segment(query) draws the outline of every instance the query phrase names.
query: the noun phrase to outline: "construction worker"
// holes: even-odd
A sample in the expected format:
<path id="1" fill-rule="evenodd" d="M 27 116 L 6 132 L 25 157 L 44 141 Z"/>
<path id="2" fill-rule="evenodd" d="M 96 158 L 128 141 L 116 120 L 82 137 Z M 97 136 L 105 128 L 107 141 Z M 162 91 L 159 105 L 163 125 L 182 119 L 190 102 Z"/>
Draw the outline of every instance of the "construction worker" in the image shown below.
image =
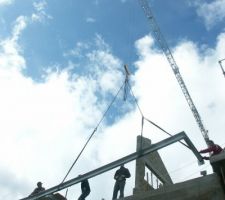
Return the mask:
<path id="1" fill-rule="evenodd" d="M 209 140 L 208 143 L 209 147 L 203 150 L 199 151 L 199 153 L 212 153 L 211 156 L 216 155 L 222 152 L 223 150 L 219 145 L 215 144 L 214 143 L 212 140 Z M 203 159 L 208 160 L 209 160 L 209 157 L 208 156 L 204 156 Z"/>
<path id="2" fill-rule="evenodd" d="M 42 183 L 40 182 L 37 183 L 37 188 L 33 189 L 35 190 L 28 196 L 32 196 L 37 194 L 45 190 L 45 189 L 46 188 L 42 187 Z"/>
<path id="3" fill-rule="evenodd" d="M 118 198 L 117 197 L 118 191 L 120 191 L 120 195 L 119 198 L 123 198 L 124 196 L 124 191 L 126 180 L 126 178 L 129 178 L 131 176 L 129 171 L 128 169 L 123 166 L 125 165 L 121 165 L 120 169 L 117 170 L 114 176 L 114 178 L 116 181 L 114 187 L 113 194 L 113 198 L 112 198 L 113 200 Z"/>
<path id="4" fill-rule="evenodd" d="M 81 189 L 82 193 L 78 199 L 79 200 L 85 200 L 85 198 L 89 195 L 91 190 L 90 189 L 89 183 L 87 179 L 85 181 L 84 179 L 81 183 Z M 79 176 L 81 176 L 80 174 Z"/>
<path id="5" fill-rule="evenodd" d="M 200 153 L 211 153 L 212 151 L 212 155 L 210 156 L 213 158 L 209 159 L 209 157 L 203 157 L 203 159 L 208 160 L 210 160 L 210 163 L 212 165 L 213 171 L 214 172 L 219 176 L 221 185 L 222 185 L 224 191 L 225 193 L 225 170 L 224 159 L 219 160 L 217 156 L 217 159 L 216 159 L 216 155 L 217 155 L 223 152 L 223 150 L 219 145 L 215 144 L 214 143 L 212 140 L 209 140 L 208 143 L 209 147 L 206 149 L 200 151 Z M 212 157 L 213 156 L 215 156 L 215 157 Z"/>

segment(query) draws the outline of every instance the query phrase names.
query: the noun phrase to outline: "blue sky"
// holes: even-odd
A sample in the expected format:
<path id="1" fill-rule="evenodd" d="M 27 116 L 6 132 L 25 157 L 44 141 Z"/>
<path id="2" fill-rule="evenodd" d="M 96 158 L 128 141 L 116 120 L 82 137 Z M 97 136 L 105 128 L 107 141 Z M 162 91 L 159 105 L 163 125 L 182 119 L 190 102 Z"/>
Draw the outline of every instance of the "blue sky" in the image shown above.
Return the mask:
<path id="1" fill-rule="evenodd" d="M 3 37 L 8 35 L 15 20 L 19 15 L 30 16 L 35 12 L 39 12 L 39 23 L 30 22 L 29 27 L 24 31 L 18 42 L 23 45 L 23 55 L 27 57 L 27 63 L 30 67 L 25 70 L 25 73 L 37 79 L 40 79 L 43 67 L 59 64 L 66 67 L 69 58 L 62 55 L 66 52 L 73 48 L 77 42 L 90 42 L 95 36 L 95 34 L 100 34 L 104 39 L 106 43 L 110 45 L 113 53 L 125 63 L 132 64 L 137 57 L 133 44 L 135 40 L 142 37 L 150 31 L 147 20 L 144 15 L 137 1 L 126 1 L 123 3 L 119 0 L 112 3 L 104 0 L 98 1 L 69 1 L 65 3 L 49 1 L 43 6 L 43 10 L 37 11 L 32 1 L 26 1 L 23 3 L 16 1 L 9 6 L 1 8 L 2 23 L 1 36 Z M 212 47 L 215 45 L 216 35 L 223 29 L 222 25 L 223 21 L 216 24 L 208 30 L 196 11 L 194 3 L 190 1 L 165 1 L 160 0 L 156 1 L 152 1 L 152 7 L 158 22 L 170 46 L 174 46 L 181 40 L 186 39 Z M 74 57 L 72 61 L 81 63 L 81 60 L 77 61 Z M 38 2 L 35 3 L 37 8 Z"/>
<path id="2" fill-rule="evenodd" d="M 44 0 L 36 1 L 0 0 L 0 90 L 1 94 L 0 105 L 0 132 L 2 140 L 0 147 L 1 162 L 0 167 L 0 185 L 3 191 L 0 196 L 6 200 L 17 199 L 27 196 L 34 189 L 36 182 L 41 180 L 46 188 L 56 185 L 62 180 L 85 141 L 95 128 L 113 97 L 124 81 L 123 64 L 128 64 L 132 74 L 130 79 L 134 93 L 145 116 L 160 125 L 169 132 L 174 134 L 184 130 L 199 149 L 206 147 L 198 127 L 167 61 L 152 38 L 147 20 L 137 1 L 131 0 L 120 0 L 110 1 L 102 0 L 50 1 Z M 225 58 L 225 11 L 225 0 L 208 1 L 198 0 L 167 0 L 151 0 L 150 3 L 157 21 L 172 51 L 181 73 L 211 138 L 221 145 L 225 147 L 225 140 L 223 136 L 225 114 L 221 111 L 225 108 L 224 79 L 218 64 L 218 60 Z M 125 103 L 121 92 L 112 108 L 100 126 L 95 136 L 68 178 L 76 177 L 78 174 L 87 172 L 135 151 L 136 136 L 140 134 L 141 116 L 130 95 Z M 207 169 L 211 172 L 209 164 L 199 167 L 194 157 L 189 151 L 178 145 L 159 151 L 170 172 L 176 170 L 171 176 L 175 182 L 181 181 L 198 176 L 201 169 Z M 92 192 L 89 198 L 94 200 L 111 198 L 113 186 L 113 171 L 90 180 Z M 144 135 L 156 142 L 167 137 L 152 126 L 145 124 Z M 127 181 L 125 195 L 131 195 L 134 184 L 134 162 L 128 165 L 133 177 Z M 81 188 L 77 185 L 70 189 L 68 199 L 78 198 Z M 174 155 L 178 158 L 174 162 Z"/>

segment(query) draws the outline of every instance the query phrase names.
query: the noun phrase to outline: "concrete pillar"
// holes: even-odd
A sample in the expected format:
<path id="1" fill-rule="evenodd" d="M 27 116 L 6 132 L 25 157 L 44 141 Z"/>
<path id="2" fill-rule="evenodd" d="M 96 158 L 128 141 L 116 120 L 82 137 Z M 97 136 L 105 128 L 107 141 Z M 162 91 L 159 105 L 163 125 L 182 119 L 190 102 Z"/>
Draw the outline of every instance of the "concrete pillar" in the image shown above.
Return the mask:
<path id="1" fill-rule="evenodd" d="M 144 179 L 145 175 L 145 171 L 146 167 L 152 172 L 153 172 L 156 177 L 162 182 L 166 182 L 166 184 L 172 184 L 172 181 L 168 173 L 158 152 L 154 152 L 142 158 L 136 160 L 135 182 L 135 187 L 133 191 L 134 194 L 139 194 L 137 193 L 149 191 L 154 189 L 152 185 L 151 185 Z M 148 146 L 152 144 L 150 139 L 139 136 L 137 138 L 137 146 L 136 150 L 137 152 L 139 151 L 143 148 L 150 147 Z"/>

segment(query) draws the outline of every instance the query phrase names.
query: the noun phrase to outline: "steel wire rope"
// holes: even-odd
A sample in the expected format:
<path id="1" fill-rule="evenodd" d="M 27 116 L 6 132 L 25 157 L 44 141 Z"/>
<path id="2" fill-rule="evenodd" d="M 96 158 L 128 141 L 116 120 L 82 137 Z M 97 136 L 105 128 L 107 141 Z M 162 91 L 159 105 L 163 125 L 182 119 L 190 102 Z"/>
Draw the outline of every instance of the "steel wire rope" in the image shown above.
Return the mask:
<path id="1" fill-rule="evenodd" d="M 196 162 L 196 160 L 192 160 L 192 161 L 187 163 L 180 167 L 175 169 L 168 172 L 169 175 L 177 173 L 177 172 L 187 168 L 192 165 Z M 166 173 L 161 174 L 164 176 L 168 174 Z"/>
<path id="2" fill-rule="evenodd" d="M 199 172 L 200 171 L 195 171 L 194 173 L 190 174 L 190 175 L 185 177 L 181 179 L 181 181 Z M 200 170 L 205 169 L 211 165 L 209 164 L 205 164 L 207 165 Z M 225 144 L 225 143 L 222 143 L 221 147 L 222 146 Z"/>
<path id="3" fill-rule="evenodd" d="M 142 124 L 141 133 L 142 134 L 143 134 L 143 128 L 144 122 L 143 122 L 144 120 L 143 119 L 147 120 L 150 123 L 165 133 L 171 137 L 172 135 L 173 137 L 173 135 L 166 131 L 158 125 L 147 118 L 145 117 L 140 107 L 136 98 L 129 82 L 128 80 L 126 83 L 128 85 L 128 89 L 129 88 L 132 95 L 137 106 L 139 111 L 142 116 Z M 187 145 L 184 143 L 180 141 L 178 142 L 180 143 L 186 147 L 191 150 L 191 148 Z M 181 169 L 176 169 L 178 170 L 173 170 L 172 174 L 173 173 L 176 171 L 178 171 Z M 142 136 L 141 134 L 141 138 L 142 138 Z"/>
<path id="4" fill-rule="evenodd" d="M 183 169 L 184 168 L 186 168 L 192 165 L 197 161 L 195 160 L 193 160 L 189 162 L 183 165 L 183 166 L 169 172 L 170 173 L 174 173 Z M 210 165 L 208 163 L 203 169 L 208 166 Z M 223 144 L 221 145 L 222 147 L 225 143 L 221 143 Z"/>
<path id="5" fill-rule="evenodd" d="M 198 172 L 196 169 L 196 171 L 190 174 L 189 175 L 182 178 L 178 179 L 178 181 L 184 181 L 188 178 L 198 173 L 199 173 L 199 169 Z M 211 164 L 208 164 L 201 169 L 202 170 L 208 168 L 210 165 Z"/>
<path id="6" fill-rule="evenodd" d="M 143 118 L 156 127 L 165 133 L 170 136 L 174 136 L 173 135 L 169 133 L 162 128 L 158 125 L 147 118 L 143 115 L 143 112 L 142 112 L 140 107 L 134 94 L 131 87 L 129 82 L 125 83 L 127 84 L 135 101 L 136 104 Z M 189 149 L 191 149 L 189 146 L 184 143 L 180 141 L 178 142 L 180 143 Z"/>
<path id="7" fill-rule="evenodd" d="M 128 87 L 130 90 L 132 96 L 133 96 L 135 103 L 136 104 L 139 111 L 141 115 L 141 116 L 145 118 L 141 109 L 134 94 L 129 82 L 128 80 L 126 83 Z"/>
<path id="8" fill-rule="evenodd" d="M 171 174 L 176 173 L 176 172 L 188 167 L 194 165 L 192 164 L 196 163 L 196 160 L 193 160 L 189 162 L 184 164 L 184 165 L 181 166 L 169 172 Z"/>
<path id="9" fill-rule="evenodd" d="M 192 161 L 192 162 L 187 163 L 181 167 L 178 168 L 169 172 L 167 173 L 169 174 L 165 173 L 161 174 L 164 176 L 170 174 L 169 175 L 177 173 L 179 171 L 183 170 L 183 169 L 188 167 L 194 164 L 196 161 Z M 199 171 L 199 170 L 192 173 L 185 177 L 179 179 L 178 177 L 178 180 L 179 182 L 184 180 L 187 179 L 187 178 L 192 176 L 193 175 L 198 173 Z M 210 166 L 208 163 L 206 166 L 204 166 L 201 170 L 206 168 Z"/>
<path id="10" fill-rule="evenodd" d="M 97 125 L 90 136 L 89 137 L 82 149 L 78 155 L 68 171 L 66 175 L 63 179 L 61 183 L 61 184 L 64 183 L 65 180 L 69 174 L 79 158 L 83 152 L 89 142 L 97 130 L 99 126 L 105 117 L 107 113 L 116 99 L 120 92 L 124 86 L 126 82 L 124 82 L 117 92 L 116 94 L 109 105 L 106 110 L 97 124 Z"/>
<path id="11" fill-rule="evenodd" d="M 186 169 L 190 166 L 194 164 L 196 161 L 196 160 L 194 161 L 190 161 L 192 162 L 187 163 L 181 167 L 180 167 L 169 172 L 168 173 L 169 175 L 177 173 L 179 171 L 183 170 L 184 168 Z M 196 171 L 192 173 L 185 177 L 178 179 L 179 182 L 184 180 L 192 176 L 193 175 L 198 173 L 200 171 L 194 170 Z M 211 165 L 207 164 L 208 165 L 204 166 L 201 170 L 205 169 Z M 165 175 L 167 175 L 167 173 L 166 173 L 161 174 L 164 176 Z"/>
<path id="12" fill-rule="evenodd" d="M 174 173 L 183 169 L 184 168 L 188 167 L 192 165 L 193 165 L 194 162 L 197 162 L 193 160 L 190 162 L 189 162 L 183 166 L 171 171 L 171 172 L 168 173 Z M 181 179 L 181 181 L 197 173 L 198 172 L 200 171 L 195 171 L 195 172 Z M 205 164 L 207 165 L 200 170 L 205 169 L 211 165 L 207 164 Z M 223 144 L 221 145 L 222 147 L 225 143 L 221 143 Z"/>
<path id="13" fill-rule="evenodd" d="M 173 135 L 169 133 L 156 124 L 150 120 L 146 118 L 144 119 L 147 120 L 147 121 L 155 126 L 165 133 L 170 136 L 174 136 Z M 180 141 L 178 142 L 180 143 L 189 149 L 191 149 L 189 146 L 184 143 Z"/>

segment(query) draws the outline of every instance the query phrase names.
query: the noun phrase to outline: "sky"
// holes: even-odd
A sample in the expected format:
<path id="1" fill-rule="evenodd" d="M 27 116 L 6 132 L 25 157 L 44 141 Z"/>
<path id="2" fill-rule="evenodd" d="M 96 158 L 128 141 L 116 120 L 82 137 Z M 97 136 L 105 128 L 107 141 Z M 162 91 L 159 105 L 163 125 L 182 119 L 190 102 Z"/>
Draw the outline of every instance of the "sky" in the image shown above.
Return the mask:
<path id="1" fill-rule="evenodd" d="M 184 130 L 199 151 L 207 147 L 195 120 L 168 62 L 151 34 L 151 29 L 140 5 L 134 0 L 70 0 L 64 1 L 42 0 L 0 0 L 0 133 L 1 137 L 0 154 L 0 199 L 9 200 L 26 197 L 33 191 L 38 181 L 42 181 L 45 188 L 50 188 L 60 183 L 88 138 L 97 126 L 97 131 L 71 172 L 67 180 L 111 162 L 136 151 L 136 137 L 141 134 L 141 113 L 129 91 L 124 102 L 124 90 L 119 92 L 109 111 L 104 116 L 105 112 L 125 80 L 123 65 L 128 64 L 131 74 L 129 79 L 133 93 L 144 116 L 174 135 Z M 209 132 L 209 137 L 224 148 L 225 145 L 224 131 L 225 80 L 219 65 L 218 61 L 225 58 L 225 0 L 149 0 L 154 15 L 179 67 L 182 76 L 205 127 Z M 174 144 L 159 151 L 162 158 L 174 182 L 179 182 L 200 176 L 200 170 L 212 171 L 208 161 L 201 167 L 192 152 L 180 144 Z M 89 180 L 92 192 L 87 199 L 98 200 L 104 198 L 109 200 L 112 196 L 114 182 L 113 177 L 115 169 Z M 142 134 L 156 143 L 168 137 L 164 133 L 145 121 Z M 133 176 L 126 181 L 125 196 L 131 195 L 134 187 L 135 162 L 125 164 Z M 79 183 L 68 190 L 68 199 L 77 199 L 81 193 Z M 61 193 L 66 194 L 64 189 Z"/>

